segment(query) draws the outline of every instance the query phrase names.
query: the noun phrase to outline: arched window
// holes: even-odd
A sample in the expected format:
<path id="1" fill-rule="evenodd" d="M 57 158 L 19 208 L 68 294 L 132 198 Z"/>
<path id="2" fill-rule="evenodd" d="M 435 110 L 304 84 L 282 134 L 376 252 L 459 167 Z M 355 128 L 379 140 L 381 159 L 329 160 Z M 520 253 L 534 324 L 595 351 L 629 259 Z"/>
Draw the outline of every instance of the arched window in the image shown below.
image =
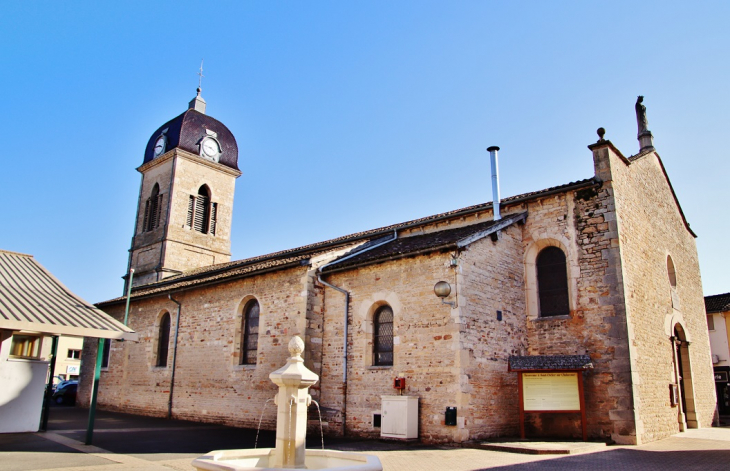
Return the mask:
<path id="1" fill-rule="evenodd" d="M 246 304 L 243 313 L 242 327 L 241 348 L 240 364 L 245 365 L 255 365 L 257 361 L 258 333 L 259 329 L 259 317 L 260 309 L 259 304 L 255 299 Z"/>
<path id="2" fill-rule="evenodd" d="M 158 342 L 157 361 L 156 366 L 161 367 L 167 367 L 170 332 L 170 317 L 169 313 L 165 313 L 160 320 L 159 329 Z"/>
<path id="3" fill-rule="evenodd" d="M 536 260 L 537 278 L 537 282 L 539 305 L 539 313 L 540 317 L 544 317 L 566 315 L 570 314 L 566 258 L 564 253 L 560 248 L 553 246 L 549 246 L 542 250 L 538 255 Z"/>
<path id="4" fill-rule="evenodd" d="M 677 284 L 676 273 L 675 267 L 672 259 L 670 255 L 667 258 L 667 269 L 668 277 L 670 284 L 671 288 L 676 288 Z"/>
<path id="5" fill-rule="evenodd" d="M 160 194 L 159 186 L 156 182 L 150 196 L 147 200 L 146 199 L 143 226 L 142 231 L 145 232 L 151 231 L 158 227 L 160 222 L 162 203 L 162 194 Z"/>
<path id="6" fill-rule="evenodd" d="M 190 195 L 189 200 L 187 220 L 187 226 L 198 232 L 205 234 L 209 233 L 215 235 L 217 216 L 217 203 L 211 202 L 211 193 L 207 185 L 202 185 L 199 189 L 197 195 Z"/>
<path id="7" fill-rule="evenodd" d="M 393 312 L 390 306 L 384 305 L 377 309 L 373 318 L 373 362 L 375 366 L 393 366 Z"/>

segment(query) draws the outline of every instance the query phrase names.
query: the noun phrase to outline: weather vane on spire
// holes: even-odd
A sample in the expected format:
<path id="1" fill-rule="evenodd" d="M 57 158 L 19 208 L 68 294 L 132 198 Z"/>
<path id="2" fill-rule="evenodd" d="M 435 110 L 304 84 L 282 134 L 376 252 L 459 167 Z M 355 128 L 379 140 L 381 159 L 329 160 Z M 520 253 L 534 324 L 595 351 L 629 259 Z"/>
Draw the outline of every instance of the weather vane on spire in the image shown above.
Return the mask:
<path id="1" fill-rule="evenodd" d="M 197 74 L 199 75 L 199 85 L 197 89 L 197 93 L 199 96 L 202 90 L 202 78 L 204 77 L 203 72 L 203 59 L 201 59 L 201 63 L 199 71 Z"/>

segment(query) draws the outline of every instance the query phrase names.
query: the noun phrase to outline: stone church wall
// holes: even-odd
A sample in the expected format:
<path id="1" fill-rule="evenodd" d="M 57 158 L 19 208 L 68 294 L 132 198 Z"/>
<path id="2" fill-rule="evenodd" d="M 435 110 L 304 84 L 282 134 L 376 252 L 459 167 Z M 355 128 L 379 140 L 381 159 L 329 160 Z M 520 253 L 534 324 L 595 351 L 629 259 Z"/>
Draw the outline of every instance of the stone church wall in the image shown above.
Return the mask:
<path id="1" fill-rule="evenodd" d="M 639 423 L 637 430 L 640 443 L 664 438 L 680 431 L 678 423 L 678 408 L 670 403 L 669 384 L 675 382 L 672 341 L 674 324 L 678 322 L 682 325 L 690 342 L 689 350 L 691 369 L 684 372 L 689 413 L 686 418 L 689 426 L 710 427 L 715 409 L 714 385 L 700 274 L 695 241 L 685 225 L 658 157 L 653 153 L 646 154 L 628 164 L 608 148 L 595 150 L 611 165 L 603 170 L 605 180 L 611 180 L 615 193 L 629 324 L 629 334 L 636 392 Z M 667 263 L 668 256 L 672 259 L 676 272 L 676 289 L 671 286 Z"/>
<path id="2" fill-rule="evenodd" d="M 439 280 L 454 280 L 449 253 L 434 253 L 377 264 L 327 276 L 326 281 L 351 292 L 346 415 L 347 434 L 378 438 L 381 430 L 373 426 L 373 413 L 380 413 L 382 395 L 397 395 L 398 391 L 393 389 L 393 379 L 400 376 L 406 378 L 406 389 L 402 394 L 419 396 L 419 423 L 421 440 L 429 442 L 447 441 L 453 438 L 452 428 L 444 425 L 444 411 L 447 406 L 452 406 L 460 389 L 460 379 L 457 361 L 459 354 L 459 331 L 454 312 L 433 294 L 433 287 Z M 324 321 L 322 386 L 321 403 L 329 431 L 339 433 L 342 427 L 343 391 L 343 370 L 342 366 L 344 322 L 344 295 L 326 287 L 324 299 L 326 317 Z M 383 304 L 391 305 L 394 315 L 394 363 L 392 367 L 372 366 L 372 318 L 375 310 Z"/>
<path id="3" fill-rule="evenodd" d="M 455 399 L 458 414 L 457 427 L 452 427 L 454 441 L 474 440 L 493 437 L 514 436 L 519 435 L 519 410 L 517 374 L 508 371 L 508 356 L 521 354 L 526 350 L 525 333 L 525 313 L 522 244 L 522 227 L 514 225 L 502 231 L 497 242 L 488 237 L 472 244 L 459 255 L 459 321 L 460 337 L 458 361 L 461 369 L 459 378 L 460 390 Z"/>
<path id="4" fill-rule="evenodd" d="M 527 206 L 529 213 L 524 229 L 523 245 L 525 256 L 525 297 L 528 303 L 527 326 L 527 355 L 564 355 L 589 354 L 595 367 L 583 374 L 587 419 L 588 437 L 596 439 L 612 439 L 620 443 L 634 443 L 635 433 L 631 397 L 630 371 L 621 285 L 621 271 L 612 192 L 610 188 L 600 187 L 567 192 L 531 201 Z M 551 245 L 560 247 L 566 254 L 569 283 L 570 315 L 540 318 L 537 309 L 537 286 L 533 275 L 535 258 L 541 249 Z M 562 438 L 580 438 L 580 414 L 526 414 L 526 436 Z"/>
<path id="5" fill-rule="evenodd" d="M 265 409 L 266 401 L 274 397 L 276 387 L 268 378 L 269 373 L 283 365 L 288 357 L 287 345 L 292 335 L 299 334 L 306 312 L 308 295 L 302 292 L 302 278 L 307 268 L 302 267 L 173 294 L 182 305 L 172 414 L 174 418 L 249 427 L 257 427 L 259 417 L 264 409 L 264 428 L 275 429 L 275 408 L 272 401 Z M 132 302 L 128 325 L 140 334 L 140 343 L 113 341 L 109 368 L 101 374 L 98 402 L 100 407 L 145 415 L 167 416 L 177 305 L 164 296 Z M 258 366 L 239 365 L 241 325 L 241 311 L 245 303 L 254 297 L 260 304 Z M 159 318 L 164 311 L 170 312 L 172 323 L 167 367 L 156 367 Z M 88 406 L 89 378 L 93 378 L 93 364 L 89 361 L 82 366 L 84 382 L 79 391 L 79 403 Z M 84 348 L 85 358 L 95 358 L 96 343 L 86 341 Z M 105 310 L 119 320 L 123 317 L 124 304 Z"/>

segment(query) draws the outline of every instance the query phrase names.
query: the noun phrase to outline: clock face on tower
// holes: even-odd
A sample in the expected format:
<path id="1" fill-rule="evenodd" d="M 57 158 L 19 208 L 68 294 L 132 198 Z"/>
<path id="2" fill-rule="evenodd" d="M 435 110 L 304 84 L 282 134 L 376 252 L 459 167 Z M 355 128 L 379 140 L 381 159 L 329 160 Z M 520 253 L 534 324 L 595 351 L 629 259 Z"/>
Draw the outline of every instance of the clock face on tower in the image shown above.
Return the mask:
<path id="1" fill-rule="evenodd" d="M 218 143 L 215 139 L 209 137 L 204 139 L 201 143 L 201 156 L 207 159 L 217 162 L 219 161 L 220 151 Z"/>
<path id="2" fill-rule="evenodd" d="M 154 149 L 154 157 L 157 157 L 163 153 L 164 153 L 166 145 L 166 140 L 165 136 L 160 136 L 162 137 L 159 137 L 155 144 Z"/>

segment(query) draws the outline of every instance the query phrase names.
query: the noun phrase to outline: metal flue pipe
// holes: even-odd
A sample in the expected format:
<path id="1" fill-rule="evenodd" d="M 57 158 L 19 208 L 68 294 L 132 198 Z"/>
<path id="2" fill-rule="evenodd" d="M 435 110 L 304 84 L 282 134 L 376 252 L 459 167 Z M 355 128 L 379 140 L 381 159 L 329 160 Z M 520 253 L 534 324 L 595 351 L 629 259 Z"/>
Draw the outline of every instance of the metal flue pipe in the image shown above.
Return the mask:
<path id="1" fill-rule="evenodd" d="M 498 161 L 498 152 L 500 148 L 496 146 L 490 146 L 487 150 L 490 154 L 492 188 L 493 198 L 493 220 L 497 221 L 497 220 L 501 219 L 500 210 L 500 199 Z"/>

